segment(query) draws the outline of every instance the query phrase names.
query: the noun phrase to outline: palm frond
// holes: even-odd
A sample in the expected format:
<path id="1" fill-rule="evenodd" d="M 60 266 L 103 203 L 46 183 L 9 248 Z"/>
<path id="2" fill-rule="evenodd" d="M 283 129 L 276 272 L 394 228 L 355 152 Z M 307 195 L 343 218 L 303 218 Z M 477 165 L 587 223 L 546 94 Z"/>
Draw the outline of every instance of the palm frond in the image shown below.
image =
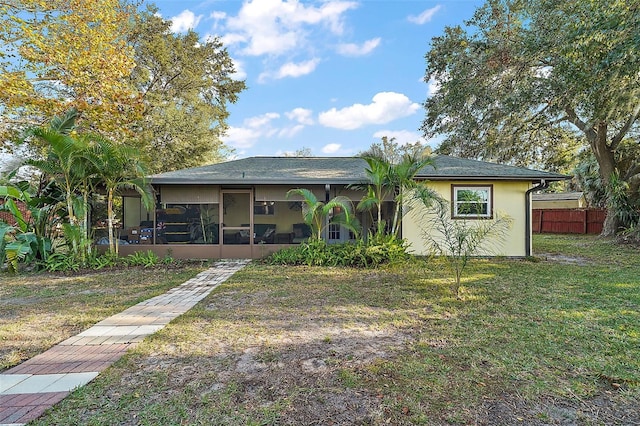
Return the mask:
<path id="1" fill-rule="evenodd" d="M 54 117 L 51 121 L 50 128 L 62 134 L 68 135 L 75 127 L 75 123 L 78 116 L 78 109 L 72 108 L 63 115 Z"/>

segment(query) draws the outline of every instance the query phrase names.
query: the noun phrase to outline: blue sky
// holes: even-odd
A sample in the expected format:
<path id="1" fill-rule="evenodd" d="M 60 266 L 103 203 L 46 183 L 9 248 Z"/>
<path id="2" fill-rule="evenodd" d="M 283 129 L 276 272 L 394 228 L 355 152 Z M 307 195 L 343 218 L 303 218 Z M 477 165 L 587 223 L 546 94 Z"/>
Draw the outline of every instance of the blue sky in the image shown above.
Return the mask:
<path id="1" fill-rule="evenodd" d="M 351 156 L 367 148 L 383 136 L 394 137 L 400 143 L 421 141 L 436 147 L 438 140 L 425 141 L 418 129 L 425 114 L 422 104 L 436 85 L 423 82 L 425 67 L 424 56 L 428 50 L 431 38 L 441 34 L 446 25 L 462 24 L 482 2 L 478 0 L 443 0 L 439 2 L 414 0 L 308 1 L 268 0 L 238 1 L 234 0 L 192 1 L 156 0 L 160 14 L 173 22 L 172 30 L 180 33 L 192 27 L 203 39 L 213 36 L 220 37 L 235 62 L 239 78 L 246 79 L 247 87 L 236 104 L 230 106 L 229 131 L 224 140 L 239 158 L 257 155 L 281 155 L 307 146 L 315 156 Z"/>

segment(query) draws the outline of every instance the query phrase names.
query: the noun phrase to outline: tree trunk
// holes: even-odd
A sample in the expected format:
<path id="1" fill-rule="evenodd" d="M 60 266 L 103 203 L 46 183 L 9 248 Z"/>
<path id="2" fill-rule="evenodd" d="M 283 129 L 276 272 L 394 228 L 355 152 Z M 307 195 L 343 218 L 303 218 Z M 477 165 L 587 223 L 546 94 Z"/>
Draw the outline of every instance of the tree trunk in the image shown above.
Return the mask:
<path id="1" fill-rule="evenodd" d="M 589 140 L 592 150 L 599 166 L 599 174 L 607 190 L 610 186 L 612 177 L 617 169 L 617 165 L 615 159 L 614 154 L 607 143 L 607 124 L 604 122 L 600 122 L 597 127 L 594 135 Z M 619 227 L 619 221 L 616 215 L 615 208 L 607 202 L 607 213 L 601 236 L 611 236 L 615 235 Z"/>
<path id="2" fill-rule="evenodd" d="M 110 254 L 118 254 L 118 246 L 116 242 L 115 243 L 113 224 L 114 213 L 113 210 L 113 190 L 109 188 L 107 199 L 107 210 L 108 219 L 107 217 L 108 228 L 108 232 L 109 248 Z"/>

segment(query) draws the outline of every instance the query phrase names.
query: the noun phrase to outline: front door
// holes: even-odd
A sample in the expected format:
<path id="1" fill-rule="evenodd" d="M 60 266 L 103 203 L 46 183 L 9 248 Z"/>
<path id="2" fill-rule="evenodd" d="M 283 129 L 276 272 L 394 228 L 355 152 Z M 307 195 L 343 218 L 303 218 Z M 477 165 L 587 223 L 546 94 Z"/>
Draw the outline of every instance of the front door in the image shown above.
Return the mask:
<path id="1" fill-rule="evenodd" d="M 233 190 L 222 190 L 222 203 L 220 211 L 221 218 L 222 236 L 220 240 L 222 258 L 251 258 L 252 247 L 253 243 L 253 226 L 252 203 L 253 195 L 250 189 L 245 190 L 235 189 Z"/>

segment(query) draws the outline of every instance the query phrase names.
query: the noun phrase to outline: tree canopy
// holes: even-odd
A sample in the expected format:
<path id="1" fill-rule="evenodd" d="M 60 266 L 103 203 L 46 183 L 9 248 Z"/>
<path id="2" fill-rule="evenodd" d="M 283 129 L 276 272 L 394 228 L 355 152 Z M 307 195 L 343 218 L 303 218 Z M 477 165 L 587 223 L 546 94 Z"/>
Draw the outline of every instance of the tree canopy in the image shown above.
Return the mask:
<path id="1" fill-rule="evenodd" d="M 581 145 L 592 151 L 597 161 L 601 177 L 606 186 L 618 177 L 628 184 L 628 195 L 636 194 L 640 185 L 640 164 L 637 158 L 622 158 L 620 148 L 624 141 L 638 144 L 638 118 L 640 114 L 640 32 L 640 4 L 623 0 L 570 2 L 562 0 L 488 0 L 464 26 L 447 27 L 442 36 L 433 39 L 428 53 L 425 80 L 438 82 L 439 90 L 425 102 L 426 116 L 421 128 L 428 138 L 440 133 L 446 136 L 439 152 L 526 165 L 540 165 L 553 169 L 562 169 L 576 154 Z M 604 233 L 609 234 L 618 229 L 614 214 L 609 214 Z"/>
<path id="2" fill-rule="evenodd" d="M 0 2 L 0 142 L 5 141 L 16 130 L 45 123 L 52 117 L 73 108 L 82 112 L 85 125 L 95 131 L 110 132 L 126 128 L 137 119 L 140 111 L 140 99 L 128 78 L 135 65 L 134 52 L 126 37 L 135 9 L 119 0 L 21 0 Z"/>
<path id="3" fill-rule="evenodd" d="M 133 145 L 147 158 L 151 171 L 164 171 L 219 160 L 227 153 L 220 139 L 226 128 L 227 104 L 236 101 L 245 84 L 233 79 L 234 68 L 231 59 L 219 39 L 200 40 L 194 31 L 176 35 L 170 31 L 170 22 L 159 17 L 153 7 L 143 11 L 127 0 L 12 0 L 0 2 L 0 147 L 7 146 L 16 134 L 26 128 L 46 123 L 52 117 L 73 108 L 78 111 L 78 130 L 96 132 L 120 145 Z"/>
<path id="4" fill-rule="evenodd" d="M 219 161 L 225 157 L 225 148 L 220 139 L 225 130 L 228 116 L 227 104 L 236 102 L 241 91 L 245 89 L 245 82 L 233 80 L 234 67 L 231 59 L 218 38 L 201 41 L 195 32 L 189 31 L 185 34 L 175 34 L 170 31 L 171 22 L 158 17 L 156 8 L 150 8 L 137 16 L 138 22 L 130 38 L 132 45 L 135 50 L 136 66 L 131 76 L 131 80 L 141 96 L 144 104 L 143 117 L 136 129 L 136 137 L 141 143 L 141 150 L 147 157 L 151 171 L 165 171 L 200 165 L 205 162 Z"/>
<path id="5" fill-rule="evenodd" d="M 392 137 L 383 136 L 379 142 L 375 142 L 367 149 L 358 153 L 357 157 L 371 157 L 386 161 L 391 164 L 397 164 L 401 162 L 405 156 L 418 157 L 429 156 L 431 153 L 431 148 L 418 141 L 412 143 L 400 144 Z"/>

